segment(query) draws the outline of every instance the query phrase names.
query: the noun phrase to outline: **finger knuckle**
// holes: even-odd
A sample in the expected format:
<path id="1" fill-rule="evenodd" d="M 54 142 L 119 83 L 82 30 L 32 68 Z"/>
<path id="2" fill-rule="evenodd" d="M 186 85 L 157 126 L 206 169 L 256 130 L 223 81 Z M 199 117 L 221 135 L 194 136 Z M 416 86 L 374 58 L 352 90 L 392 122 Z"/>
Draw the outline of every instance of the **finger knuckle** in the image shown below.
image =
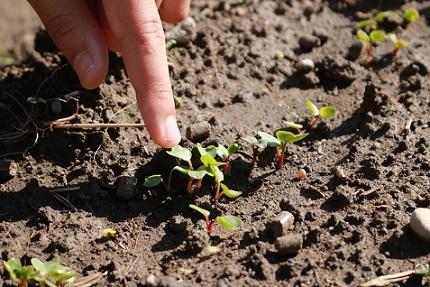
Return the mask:
<path id="1" fill-rule="evenodd" d="M 143 55 L 152 55 L 163 54 L 165 53 L 164 44 L 165 39 L 162 25 L 159 19 L 150 19 L 140 22 L 140 30 L 141 32 L 136 35 L 134 40 L 139 48 Z"/>
<path id="2" fill-rule="evenodd" d="M 71 37 L 78 35 L 80 30 L 82 26 L 82 23 L 76 15 L 70 14 L 60 14 L 52 17 L 47 20 L 45 25 L 49 33 L 54 40 L 58 42 L 69 41 Z"/>

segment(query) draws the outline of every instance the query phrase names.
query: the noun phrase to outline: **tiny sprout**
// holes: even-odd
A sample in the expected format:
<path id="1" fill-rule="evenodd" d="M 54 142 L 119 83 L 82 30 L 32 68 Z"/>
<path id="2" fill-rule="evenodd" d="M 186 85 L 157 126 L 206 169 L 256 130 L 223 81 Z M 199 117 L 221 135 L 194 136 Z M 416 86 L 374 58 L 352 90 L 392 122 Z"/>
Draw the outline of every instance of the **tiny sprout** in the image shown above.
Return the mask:
<path id="1" fill-rule="evenodd" d="M 209 218 L 210 214 L 209 210 L 204 209 L 190 203 L 189 207 L 194 210 L 198 212 L 204 217 L 207 231 L 210 237 L 212 235 L 214 227 L 215 222 L 217 222 L 228 231 L 233 232 L 237 230 L 241 227 L 241 220 L 238 218 L 234 216 L 230 215 L 221 216 L 217 216 L 214 220 Z"/>
<path id="2" fill-rule="evenodd" d="M 165 46 L 166 44 L 166 49 L 169 50 L 173 48 L 177 45 L 177 41 L 174 39 L 169 39 L 168 41 L 167 39 Z"/>
<path id="3" fill-rule="evenodd" d="M 18 287 L 24 287 L 28 286 L 28 283 L 33 280 L 35 281 L 36 273 L 36 272 L 33 266 L 22 266 L 21 261 L 15 258 L 12 258 L 7 261 L 3 263 L 3 264 L 5 268 L 8 272 L 12 280 L 13 281 L 18 283 Z"/>
<path id="4" fill-rule="evenodd" d="M 231 173 L 231 168 L 230 157 L 239 150 L 239 145 L 235 143 L 227 147 L 227 148 L 220 144 L 216 149 L 216 153 L 222 160 L 225 163 L 224 168 L 224 172 L 226 175 L 230 175 Z"/>
<path id="5" fill-rule="evenodd" d="M 222 193 L 221 191 L 218 195 L 218 199 L 216 196 L 215 199 L 218 200 L 220 199 L 222 195 L 226 195 L 229 198 L 233 199 L 238 197 L 243 193 L 240 191 L 233 190 L 228 188 L 225 184 L 221 183 L 221 185 Z"/>
<path id="6" fill-rule="evenodd" d="M 289 121 L 285 121 L 283 122 L 286 128 L 293 129 L 297 132 L 295 133 L 301 133 L 302 128 L 303 130 L 303 125 L 293 122 Z"/>
<path id="7" fill-rule="evenodd" d="M 204 176 L 206 174 L 198 170 L 195 174 L 193 166 L 191 161 L 192 155 L 191 151 L 186 148 L 182 147 L 178 145 L 174 147 L 169 151 L 167 151 L 168 154 L 181 160 L 187 162 L 188 167 L 176 166 L 170 171 L 168 180 L 167 191 L 170 191 L 171 189 L 172 176 L 174 171 L 178 171 L 189 176 L 190 177 L 188 182 L 187 189 L 188 193 L 192 193 L 194 189 L 193 183 L 193 179 L 197 179 L 201 180 Z"/>
<path id="8" fill-rule="evenodd" d="M 32 258 L 31 263 L 35 270 L 39 273 L 38 275 L 39 279 L 35 279 L 42 285 L 46 285 L 50 287 L 55 287 L 61 283 L 66 281 L 72 278 L 76 277 L 76 273 L 71 269 L 65 266 L 61 265 L 58 261 L 54 260 L 43 262 L 36 258 Z"/>
<path id="9" fill-rule="evenodd" d="M 311 116 L 308 122 L 308 128 L 311 129 L 316 127 L 322 119 L 324 120 L 328 120 L 335 117 L 337 113 L 336 109 L 332 106 L 328 105 L 327 106 L 323 106 L 319 108 L 309 100 L 306 100 L 306 105 L 311 114 Z"/>
<path id="10" fill-rule="evenodd" d="M 278 140 L 280 144 L 277 149 L 277 156 L 278 162 L 277 169 L 279 170 L 283 168 L 284 164 L 284 159 L 287 146 L 288 143 L 293 143 L 301 140 L 308 136 L 308 134 L 307 133 L 297 134 L 297 135 L 287 131 L 277 131 L 276 134 L 277 140 Z"/>
<path id="11" fill-rule="evenodd" d="M 281 51 L 277 51 L 274 56 L 274 59 L 279 61 L 280 60 L 284 59 L 285 56 L 284 55 Z"/>
<path id="12" fill-rule="evenodd" d="M 403 39 L 399 39 L 394 33 L 392 33 L 388 35 L 388 37 L 392 42 L 394 46 L 393 55 L 393 57 L 398 57 L 400 50 L 408 46 L 408 42 L 407 41 Z"/>
<path id="13" fill-rule="evenodd" d="M 251 165 L 254 166 L 257 160 L 257 159 L 259 152 L 259 148 L 263 149 L 265 146 L 261 144 L 257 138 L 253 136 L 248 136 L 240 138 L 242 139 L 242 140 L 248 143 L 252 146 L 252 154 Z"/>
<path id="14" fill-rule="evenodd" d="M 365 31 L 361 30 L 360 29 L 357 33 L 357 35 L 358 39 L 362 41 L 365 45 L 368 59 L 372 59 L 373 55 L 372 48 L 379 42 L 385 41 L 387 37 L 385 33 L 381 30 L 375 30 L 369 33 L 368 35 Z"/>
<path id="15" fill-rule="evenodd" d="M 118 236 L 118 232 L 114 229 L 110 228 L 107 228 L 103 230 L 102 229 L 101 236 L 104 239 L 110 239 L 114 238 Z"/>
<path id="16" fill-rule="evenodd" d="M 415 22 L 419 19 L 420 15 L 418 10 L 414 8 L 409 8 L 405 10 L 403 14 L 403 18 L 409 23 L 411 23 Z"/>
<path id="17" fill-rule="evenodd" d="M 164 183 L 164 181 L 161 175 L 157 174 L 158 175 L 153 175 L 146 177 L 144 182 L 143 185 L 148 188 L 152 188 L 157 186 L 163 183 Z"/>
<path id="18" fill-rule="evenodd" d="M 390 15 L 391 12 L 389 11 L 382 11 L 384 12 L 379 12 L 379 13 L 375 15 L 375 17 L 368 19 L 360 21 L 357 24 L 356 22 L 356 27 L 360 29 L 368 28 L 372 30 L 377 28 L 379 22 L 382 22 L 386 17 Z"/>

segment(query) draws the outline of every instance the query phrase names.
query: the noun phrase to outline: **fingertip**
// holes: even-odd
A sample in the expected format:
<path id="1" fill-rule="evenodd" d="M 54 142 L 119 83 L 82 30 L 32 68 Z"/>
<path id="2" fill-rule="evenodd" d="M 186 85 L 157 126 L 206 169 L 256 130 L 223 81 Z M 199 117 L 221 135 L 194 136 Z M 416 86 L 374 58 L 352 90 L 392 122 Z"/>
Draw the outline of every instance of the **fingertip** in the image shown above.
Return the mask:
<path id="1" fill-rule="evenodd" d="M 164 140 L 163 147 L 168 148 L 172 147 L 178 144 L 180 144 L 179 143 L 181 139 L 181 135 L 178 127 L 177 124 L 176 116 L 172 115 L 166 118 L 164 122 Z"/>
<path id="2" fill-rule="evenodd" d="M 72 62 L 72 64 L 78 76 L 82 86 L 87 89 L 93 89 L 98 87 L 104 80 L 107 73 L 108 66 L 107 59 L 107 55 L 98 55 L 93 52 L 82 51 L 76 56 Z"/>

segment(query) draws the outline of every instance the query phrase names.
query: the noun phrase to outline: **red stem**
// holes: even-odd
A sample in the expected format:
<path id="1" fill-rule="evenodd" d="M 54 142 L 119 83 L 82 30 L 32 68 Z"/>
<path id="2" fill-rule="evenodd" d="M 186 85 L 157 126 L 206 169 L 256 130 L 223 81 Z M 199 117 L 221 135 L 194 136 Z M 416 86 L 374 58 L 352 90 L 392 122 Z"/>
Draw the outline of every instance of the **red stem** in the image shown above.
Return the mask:
<path id="1" fill-rule="evenodd" d="M 315 116 L 317 117 L 314 117 L 310 120 L 308 124 L 308 128 L 311 129 L 315 128 L 319 123 L 321 119 L 319 116 Z"/>
<path id="2" fill-rule="evenodd" d="M 207 217 L 206 219 L 206 226 L 207 232 L 209 236 L 213 236 L 212 235 L 214 229 L 214 225 L 215 221 L 213 220 L 209 220 Z"/>
<path id="3" fill-rule="evenodd" d="M 252 156 L 251 165 L 254 166 L 256 164 L 257 160 L 258 152 L 258 148 L 254 146 L 253 147 L 253 152 Z"/>
<path id="4" fill-rule="evenodd" d="M 284 166 L 284 158 L 286 147 L 286 146 L 284 143 L 279 151 L 278 149 L 277 160 L 278 158 L 277 170 L 281 170 Z M 280 154 L 279 152 L 280 150 Z"/>
<path id="5" fill-rule="evenodd" d="M 190 178 L 187 186 L 187 190 L 189 194 L 192 194 L 193 192 L 193 180 L 194 179 Z"/>
<path id="6" fill-rule="evenodd" d="M 227 175 L 231 175 L 231 164 L 228 160 L 224 166 L 224 174 Z"/>

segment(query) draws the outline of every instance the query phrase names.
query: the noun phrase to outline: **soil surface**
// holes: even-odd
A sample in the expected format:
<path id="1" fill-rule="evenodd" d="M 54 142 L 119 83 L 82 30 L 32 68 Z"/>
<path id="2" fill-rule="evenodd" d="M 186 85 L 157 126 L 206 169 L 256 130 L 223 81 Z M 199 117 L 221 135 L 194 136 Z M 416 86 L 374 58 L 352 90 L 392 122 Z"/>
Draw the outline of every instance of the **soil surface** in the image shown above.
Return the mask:
<path id="1" fill-rule="evenodd" d="M 209 123 L 212 131 L 202 145 L 239 142 L 243 152 L 232 157 L 232 175 L 226 178 L 227 186 L 244 192 L 240 198 L 213 203 L 212 181 L 204 182 L 203 188 L 188 196 L 180 177 L 175 178 L 173 192 L 167 194 L 162 188 L 149 190 L 142 185 L 146 176 L 157 173 L 166 174 L 173 161 L 152 143 L 145 130 L 131 128 L 100 130 L 67 130 L 50 128 L 49 121 L 76 115 L 72 123 L 141 123 L 134 93 L 119 57 L 111 54 L 111 67 L 105 83 L 97 90 L 87 91 L 81 88 L 76 76 L 44 32 L 35 33 L 34 51 L 18 56 L 18 64 L 0 68 L 0 160 L 12 160 L 11 175 L 0 176 L 0 253 L 2 261 L 15 256 L 27 264 L 32 257 L 43 259 L 55 258 L 84 276 L 98 271 L 105 274 L 97 286 L 356 286 L 377 276 L 409 270 L 430 261 L 430 246 L 416 237 L 409 228 L 410 215 L 416 207 L 430 207 L 429 187 L 430 87 L 429 83 L 430 55 L 429 3 L 425 1 L 325 1 L 321 2 L 245 0 L 243 5 L 231 5 L 229 1 L 211 1 L 195 0 L 191 13 L 196 25 L 192 41 L 176 46 L 168 51 L 174 93 L 179 102 L 178 119 L 184 135 L 187 128 L 201 122 Z M 310 99 L 319 106 L 330 102 L 339 111 L 336 118 L 320 125 L 302 142 L 288 146 L 285 169 L 277 171 L 269 150 L 262 152 L 254 169 L 250 164 L 251 149 L 239 138 L 260 131 L 271 133 L 285 127 L 284 122 L 306 113 L 305 100 Z M 400 14 L 405 7 L 417 7 L 423 16 L 414 24 L 404 25 L 391 19 L 384 24 L 411 43 L 393 60 L 390 42 L 375 47 L 373 61 L 366 63 L 364 54 L 356 60 L 348 52 L 356 40 L 354 23 L 364 14 L 372 17 L 377 11 L 390 10 Z M 277 250 L 268 224 L 282 209 L 294 214 L 295 222 L 288 233 L 302 235 L 303 245 L 296 255 L 282 255 Z M 187 207 L 192 203 L 210 209 L 213 214 L 232 214 L 242 219 L 242 228 L 231 235 L 217 226 L 211 239 L 206 235 L 203 222 L 197 213 Z M 297 62 L 308 57 L 316 64 L 314 70 L 305 75 L 297 71 Z M 110 240 L 101 239 L 100 232 L 107 227 L 118 231 L 118 236 Z M 420 278 L 413 277 L 399 286 L 424 286 Z M 11 281 L 1 266 L 0 285 L 10 286 Z M 302 168 L 308 173 L 304 180 L 296 180 L 296 172 Z M 206 248 L 210 245 L 217 245 L 222 251 L 211 255 Z M 280 50 L 285 57 L 275 61 L 274 56 Z M 190 147 L 194 145 L 184 138 L 183 145 Z"/>

